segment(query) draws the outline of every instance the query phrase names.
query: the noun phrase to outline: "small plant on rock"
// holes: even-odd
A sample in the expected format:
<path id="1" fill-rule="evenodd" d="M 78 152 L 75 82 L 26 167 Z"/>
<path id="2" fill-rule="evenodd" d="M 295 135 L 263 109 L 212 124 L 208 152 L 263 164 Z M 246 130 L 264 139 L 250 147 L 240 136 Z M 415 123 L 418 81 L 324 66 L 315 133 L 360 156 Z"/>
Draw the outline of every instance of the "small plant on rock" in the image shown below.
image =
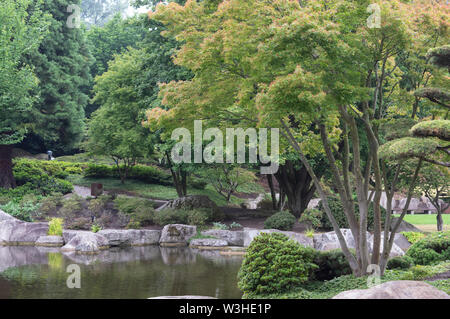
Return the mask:
<path id="1" fill-rule="evenodd" d="M 62 236 L 63 230 L 63 219 L 61 218 L 52 218 L 49 222 L 49 226 L 48 235 L 53 236 Z"/>

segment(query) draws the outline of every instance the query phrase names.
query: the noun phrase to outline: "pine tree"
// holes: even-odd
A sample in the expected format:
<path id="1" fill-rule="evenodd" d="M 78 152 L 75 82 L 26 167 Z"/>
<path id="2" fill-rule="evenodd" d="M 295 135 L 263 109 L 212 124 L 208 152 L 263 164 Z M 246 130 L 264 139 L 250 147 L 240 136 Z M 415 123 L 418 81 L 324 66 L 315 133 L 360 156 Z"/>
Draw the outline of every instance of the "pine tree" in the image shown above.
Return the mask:
<path id="1" fill-rule="evenodd" d="M 23 144 L 26 148 L 41 151 L 52 149 L 56 154 L 69 152 L 73 150 L 81 140 L 84 129 L 85 108 L 87 104 L 91 77 L 89 68 L 92 61 L 85 38 L 83 30 L 67 23 L 72 13 L 67 10 L 71 4 L 79 5 L 81 0 L 49 0 L 44 2 L 43 11 L 52 15 L 49 33 L 42 42 L 39 48 L 27 56 L 27 62 L 34 67 L 36 76 L 41 80 L 36 94 L 39 94 L 39 98 L 35 103 L 32 115 L 34 124 L 33 133 L 29 135 Z"/>

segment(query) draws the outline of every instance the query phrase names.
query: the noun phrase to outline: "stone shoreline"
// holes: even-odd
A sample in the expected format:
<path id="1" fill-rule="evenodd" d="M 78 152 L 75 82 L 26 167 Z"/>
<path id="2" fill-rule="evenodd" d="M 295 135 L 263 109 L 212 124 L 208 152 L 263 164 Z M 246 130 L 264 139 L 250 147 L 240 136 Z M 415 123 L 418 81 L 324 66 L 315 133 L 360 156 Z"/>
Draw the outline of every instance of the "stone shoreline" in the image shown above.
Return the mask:
<path id="1" fill-rule="evenodd" d="M 48 236 L 48 223 L 29 223 L 18 220 L 0 210 L 0 245 L 6 246 L 15 245 L 24 245 L 50 247 L 57 247 L 62 251 L 89 254 L 94 254 L 100 251 L 114 247 L 157 245 L 164 247 L 173 247 L 188 246 L 194 249 L 207 250 L 219 250 L 222 255 L 243 255 L 253 239 L 261 233 L 271 233 L 275 232 L 282 233 L 304 246 L 313 248 L 322 251 L 334 250 L 340 248 L 335 232 L 329 232 L 309 237 L 300 233 L 270 229 L 263 230 L 248 228 L 234 231 L 210 229 L 200 233 L 207 238 L 194 238 L 197 234 L 197 226 L 178 224 L 167 225 L 161 230 L 125 230 L 107 229 L 94 233 L 89 231 L 69 230 L 64 230 L 62 236 Z M 391 256 L 402 256 L 410 245 L 404 236 L 396 233 L 395 243 L 391 252 Z M 355 248 L 355 242 L 349 229 L 341 229 L 349 248 Z M 372 244 L 373 236 L 368 232 L 368 241 Z"/>

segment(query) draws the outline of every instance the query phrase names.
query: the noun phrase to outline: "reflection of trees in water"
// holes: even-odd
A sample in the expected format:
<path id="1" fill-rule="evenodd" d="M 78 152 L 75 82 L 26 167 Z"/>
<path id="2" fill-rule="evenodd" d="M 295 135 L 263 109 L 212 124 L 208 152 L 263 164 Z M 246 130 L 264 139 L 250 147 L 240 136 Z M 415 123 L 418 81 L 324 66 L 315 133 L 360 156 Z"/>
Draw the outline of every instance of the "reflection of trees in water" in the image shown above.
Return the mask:
<path id="1" fill-rule="evenodd" d="M 237 273 L 241 263 L 241 259 L 221 256 L 216 252 L 197 251 L 186 248 L 162 248 L 154 247 L 139 247 L 116 251 L 105 252 L 96 256 L 65 256 L 58 253 L 50 255 L 44 254 L 45 259 L 48 264 L 40 265 L 32 265 L 8 269 L 6 273 L 7 279 L 10 284 L 10 297 L 19 298 L 145 298 L 164 295 L 205 295 L 223 298 L 240 298 L 241 294 L 237 287 Z M 76 262 L 78 257 L 84 263 L 79 263 L 81 270 L 81 289 L 70 289 L 66 287 L 66 280 L 70 274 L 65 271 L 67 266 Z"/>

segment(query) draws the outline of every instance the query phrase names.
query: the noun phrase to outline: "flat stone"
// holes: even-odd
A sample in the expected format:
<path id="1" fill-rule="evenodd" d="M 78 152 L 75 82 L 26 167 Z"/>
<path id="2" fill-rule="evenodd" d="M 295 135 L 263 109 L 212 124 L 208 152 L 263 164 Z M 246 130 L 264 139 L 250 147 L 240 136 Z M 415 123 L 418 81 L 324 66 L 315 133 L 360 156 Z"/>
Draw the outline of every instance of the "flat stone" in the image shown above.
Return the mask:
<path id="1" fill-rule="evenodd" d="M 224 240 L 229 244 L 227 245 L 236 246 L 244 246 L 244 231 L 238 231 L 222 230 L 212 229 L 210 230 L 202 231 L 201 234 L 207 236 L 211 236 L 220 239 Z"/>
<path id="2" fill-rule="evenodd" d="M 60 247 L 64 245 L 64 241 L 62 236 L 42 236 L 36 241 L 35 246 L 52 247 Z"/>
<path id="3" fill-rule="evenodd" d="M 228 242 L 224 240 L 218 239 L 212 239 L 206 238 L 204 239 L 195 239 L 191 240 L 190 245 L 191 248 L 196 248 L 200 249 L 204 247 L 207 248 L 216 248 L 220 249 L 224 247 L 228 246 Z"/>
<path id="4" fill-rule="evenodd" d="M 196 226 L 185 225 L 181 224 L 169 224 L 164 227 L 161 234 L 160 241 L 159 241 L 162 246 L 169 246 L 173 244 L 178 245 L 187 245 L 189 239 L 197 234 L 197 230 Z"/>
<path id="5" fill-rule="evenodd" d="M 424 282 L 418 281 L 391 281 L 376 286 L 369 289 L 360 289 L 345 291 L 340 293 L 331 299 L 450 299 L 450 296 L 444 292 Z"/>
<path id="6" fill-rule="evenodd" d="M 110 246 L 138 246 L 153 245 L 158 244 L 161 236 L 161 230 L 119 230 L 107 229 L 97 232 L 101 235 L 107 238 Z"/>

